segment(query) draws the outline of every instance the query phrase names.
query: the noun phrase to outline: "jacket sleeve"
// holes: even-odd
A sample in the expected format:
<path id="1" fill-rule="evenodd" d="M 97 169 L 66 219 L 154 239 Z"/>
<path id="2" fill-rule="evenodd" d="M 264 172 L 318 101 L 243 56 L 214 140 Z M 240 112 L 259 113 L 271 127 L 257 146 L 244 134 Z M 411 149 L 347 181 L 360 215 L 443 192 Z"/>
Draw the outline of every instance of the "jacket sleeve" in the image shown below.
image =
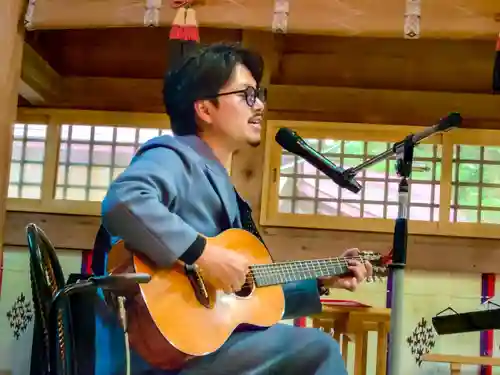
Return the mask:
<path id="1" fill-rule="evenodd" d="M 310 280 L 288 283 L 283 285 L 283 287 L 285 298 L 285 311 L 282 319 L 292 319 L 319 313 L 321 312 L 322 308 L 316 279 Z"/>
<path id="2" fill-rule="evenodd" d="M 189 184 L 189 169 L 175 151 L 164 147 L 158 147 L 149 150 L 138 156 L 124 172 L 112 183 L 102 204 L 102 223 L 112 236 L 116 236 L 122 239 L 128 247 L 144 254 L 159 267 L 169 267 L 179 258 L 190 265 L 200 256 L 207 241 L 177 215 L 169 210 L 172 203 L 178 196 L 181 188 Z"/>

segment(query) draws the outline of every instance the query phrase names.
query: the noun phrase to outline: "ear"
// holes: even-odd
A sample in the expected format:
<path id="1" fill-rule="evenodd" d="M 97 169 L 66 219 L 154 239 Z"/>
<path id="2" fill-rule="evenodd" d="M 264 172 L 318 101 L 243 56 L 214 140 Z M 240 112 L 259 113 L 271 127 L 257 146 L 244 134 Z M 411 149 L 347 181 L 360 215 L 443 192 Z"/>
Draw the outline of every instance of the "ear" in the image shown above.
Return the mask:
<path id="1" fill-rule="evenodd" d="M 206 123 L 210 123 L 212 122 L 211 117 L 212 117 L 213 105 L 207 100 L 199 100 L 194 103 L 194 107 L 195 113 L 200 119 L 201 120 Z"/>

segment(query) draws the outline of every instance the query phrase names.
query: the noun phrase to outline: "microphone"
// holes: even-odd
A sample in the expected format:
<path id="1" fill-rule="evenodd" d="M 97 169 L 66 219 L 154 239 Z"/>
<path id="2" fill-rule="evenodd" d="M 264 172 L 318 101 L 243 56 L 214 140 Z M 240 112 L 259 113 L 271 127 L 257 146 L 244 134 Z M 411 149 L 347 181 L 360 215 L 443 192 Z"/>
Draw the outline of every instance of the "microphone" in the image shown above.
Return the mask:
<path id="1" fill-rule="evenodd" d="M 293 131 L 288 128 L 280 128 L 276 134 L 275 138 L 276 142 L 286 150 L 301 157 L 311 164 L 330 178 L 338 185 L 354 193 L 358 193 L 363 187 L 354 179 L 354 176 L 332 162 L 320 153 L 315 150 L 309 145 L 298 135 Z"/>

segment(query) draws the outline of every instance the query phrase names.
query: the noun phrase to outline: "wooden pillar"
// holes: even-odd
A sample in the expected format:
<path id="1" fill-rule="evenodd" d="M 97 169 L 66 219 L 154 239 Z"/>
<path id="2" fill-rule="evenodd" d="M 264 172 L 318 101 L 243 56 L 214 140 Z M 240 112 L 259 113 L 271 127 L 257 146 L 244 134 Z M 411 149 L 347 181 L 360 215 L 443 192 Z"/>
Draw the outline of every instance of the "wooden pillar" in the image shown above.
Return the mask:
<path id="1" fill-rule="evenodd" d="M 16 119 L 18 90 L 22 60 L 22 54 L 24 38 L 24 29 L 21 19 L 25 6 L 26 1 L 22 0 L 0 0 L 0 44 L 1 48 L 0 59 L 0 262 L 2 262 L 3 256 L 3 252 L 6 200 L 8 189 L 9 175 L 12 141 L 12 125 Z"/>
<path id="2" fill-rule="evenodd" d="M 248 147 L 234 155 L 231 165 L 231 175 L 233 183 L 243 198 L 250 202 L 253 213 L 253 218 L 258 228 L 260 216 L 264 156 L 266 127 L 266 116 L 265 114 L 261 131 L 262 137 L 262 141 L 259 147 L 255 148 Z M 265 62 L 265 68 L 263 78 L 261 82 L 262 86 L 269 87 L 271 80 L 272 73 L 278 68 L 279 54 L 276 41 L 280 36 L 269 32 L 249 30 L 244 30 L 243 35 L 242 43 L 245 47 L 260 53 L 263 57 Z"/>

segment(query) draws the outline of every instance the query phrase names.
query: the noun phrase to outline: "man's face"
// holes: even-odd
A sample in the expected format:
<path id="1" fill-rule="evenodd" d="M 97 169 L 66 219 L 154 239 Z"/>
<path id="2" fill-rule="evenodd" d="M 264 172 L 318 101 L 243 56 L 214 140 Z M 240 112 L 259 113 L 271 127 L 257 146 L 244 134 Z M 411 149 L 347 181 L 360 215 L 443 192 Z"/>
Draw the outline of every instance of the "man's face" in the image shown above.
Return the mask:
<path id="1" fill-rule="evenodd" d="M 226 93 L 243 90 L 249 87 L 257 88 L 256 82 L 248 69 L 243 64 L 237 64 L 227 84 L 221 89 L 217 98 L 218 107 L 210 103 L 208 113 L 210 114 L 204 120 L 209 123 L 210 133 L 225 140 L 230 145 L 237 147 L 247 144 L 255 147 L 259 145 L 261 140 L 261 126 L 264 107 L 264 103 L 257 97 L 253 106 L 249 106 L 246 100 L 245 93 L 237 93 L 226 95 L 219 95 Z"/>

